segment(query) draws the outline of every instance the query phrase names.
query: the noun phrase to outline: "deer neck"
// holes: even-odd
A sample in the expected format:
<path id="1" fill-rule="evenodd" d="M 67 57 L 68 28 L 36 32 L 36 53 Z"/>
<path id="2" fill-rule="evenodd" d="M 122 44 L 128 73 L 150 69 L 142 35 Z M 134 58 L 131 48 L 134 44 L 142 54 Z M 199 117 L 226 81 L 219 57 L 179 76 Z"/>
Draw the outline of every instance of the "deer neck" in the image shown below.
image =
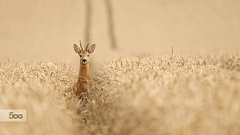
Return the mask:
<path id="1" fill-rule="evenodd" d="M 90 80 L 89 67 L 89 63 L 88 63 L 84 65 L 81 63 L 80 66 L 79 76 L 78 80 L 81 81 L 79 80 L 84 78 Z"/>

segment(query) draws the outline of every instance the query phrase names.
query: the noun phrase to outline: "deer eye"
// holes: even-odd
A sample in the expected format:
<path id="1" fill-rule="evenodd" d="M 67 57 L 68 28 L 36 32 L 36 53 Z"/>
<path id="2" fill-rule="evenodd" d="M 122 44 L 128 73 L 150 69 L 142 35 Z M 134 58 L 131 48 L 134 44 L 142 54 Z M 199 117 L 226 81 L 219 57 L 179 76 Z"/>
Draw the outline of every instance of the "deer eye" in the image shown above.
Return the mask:
<path id="1" fill-rule="evenodd" d="M 82 55 L 79 56 L 82 57 Z"/>
<path id="2" fill-rule="evenodd" d="M 86 56 L 89 57 L 89 55 Z"/>

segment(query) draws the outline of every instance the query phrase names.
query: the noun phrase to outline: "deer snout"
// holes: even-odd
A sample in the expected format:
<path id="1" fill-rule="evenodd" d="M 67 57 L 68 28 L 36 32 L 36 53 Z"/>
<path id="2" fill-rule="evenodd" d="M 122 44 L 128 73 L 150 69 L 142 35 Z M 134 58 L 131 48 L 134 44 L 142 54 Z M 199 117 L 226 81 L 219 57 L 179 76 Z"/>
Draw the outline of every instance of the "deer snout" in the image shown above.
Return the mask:
<path id="1" fill-rule="evenodd" d="M 87 63 L 87 59 L 85 58 L 82 59 L 82 64 L 86 64 Z"/>

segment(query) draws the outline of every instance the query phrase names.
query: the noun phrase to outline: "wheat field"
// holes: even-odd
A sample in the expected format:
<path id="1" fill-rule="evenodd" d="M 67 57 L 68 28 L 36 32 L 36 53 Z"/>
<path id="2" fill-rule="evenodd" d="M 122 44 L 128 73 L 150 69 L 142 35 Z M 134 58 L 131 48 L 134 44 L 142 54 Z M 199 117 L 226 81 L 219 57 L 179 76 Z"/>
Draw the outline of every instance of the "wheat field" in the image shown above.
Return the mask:
<path id="1" fill-rule="evenodd" d="M 27 122 L 0 122 L 0 135 L 40 135 L 44 134 L 53 135 L 168 135 L 240 135 L 240 40 L 240 0 L 234 0 L 155 0 L 151 1 L 143 0 L 75 0 L 71 1 L 51 0 L 23 0 L 19 2 L 12 0 L 0 0 L 0 109 L 27 109 Z M 73 94 L 72 88 L 78 79 L 79 69 L 79 58 L 73 50 L 73 44 L 79 44 L 80 39 L 85 49 L 91 35 L 92 38 L 90 45 L 96 44 L 96 49 L 90 57 L 89 65 L 93 86 L 90 93 L 81 100 Z"/>
<path id="2" fill-rule="evenodd" d="M 186 56 L 175 54 L 162 57 L 154 56 L 137 57 L 128 59 L 118 57 L 109 61 L 93 79 L 93 87 L 91 92 L 84 100 L 78 101 L 78 97 L 73 95 L 72 88 L 77 79 L 78 72 L 69 64 L 59 61 L 15 63 L 8 62 L 0 64 L 0 109 L 27 109 L 27 122 L 17 122 L 0 123 L 0 135 L 17 134 L 21 135 L 32 134 L 57 134 L 112 135 L 162 135 L 160 134 L 193 135 L 200 134 L 211 135 L 215 134 L 222 135 L 240 135 L 240 53 L 227 53 L 204 56 Z"/>

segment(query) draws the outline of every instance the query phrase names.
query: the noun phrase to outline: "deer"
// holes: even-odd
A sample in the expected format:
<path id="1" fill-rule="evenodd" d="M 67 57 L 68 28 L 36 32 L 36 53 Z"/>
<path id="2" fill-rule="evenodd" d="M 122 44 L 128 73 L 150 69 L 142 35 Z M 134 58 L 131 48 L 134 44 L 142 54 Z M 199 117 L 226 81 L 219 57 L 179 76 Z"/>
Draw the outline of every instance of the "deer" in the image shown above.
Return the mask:
<path id="1" fill-rule="evenodd" d="M 81 96 L 82 93 L 90 92 L 89 91 L 92 87 L 92 83 L 90 78 L 89 67 L 89 56 L 94 52 L 96 45 L 94 44 L 89 47 L 91 48 L 88 48 L 89 44 L 91 40 L 91 36 L 85 50 L 83 48 L 81 44 L 81 40 L 79 40 L 80 44 L 80 47 L 75 44 L 73 45 L 74 51 L 78 54 L 80 58 L 80 62 L 79 75 L 77 82 L 74 86 L 73 89 L 74 94 L 78 96 Z"/>

